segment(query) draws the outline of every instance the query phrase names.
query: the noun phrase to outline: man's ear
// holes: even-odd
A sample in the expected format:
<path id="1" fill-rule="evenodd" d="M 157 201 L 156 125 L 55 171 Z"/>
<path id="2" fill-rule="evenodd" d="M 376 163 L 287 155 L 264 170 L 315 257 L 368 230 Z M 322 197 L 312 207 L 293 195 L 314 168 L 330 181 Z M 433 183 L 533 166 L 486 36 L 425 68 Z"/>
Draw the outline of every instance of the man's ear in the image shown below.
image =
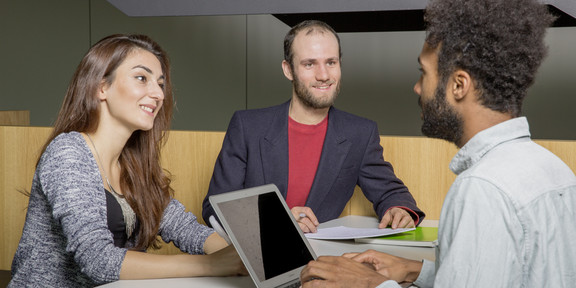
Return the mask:
<path id="1" fill-rule="evenodd" d="M 463 70 L 459 69 L 454 72 L 452 76 L 452 82 L 449 88 L 454 96 L 454 99 L 458 101 L 464 99 L 465 96 L 471 91 L 472 87 L 472 81 L 471 77 L 469 73 Z"/>
<path id="2" fill-rule="evenodd" d="M 285 60 L 283 60 L 282 63 L 282 69 L 285 76 L 285 77 L 291 81 L 293 81 L 293 76 L 291 67 L 289 63 Z"/>

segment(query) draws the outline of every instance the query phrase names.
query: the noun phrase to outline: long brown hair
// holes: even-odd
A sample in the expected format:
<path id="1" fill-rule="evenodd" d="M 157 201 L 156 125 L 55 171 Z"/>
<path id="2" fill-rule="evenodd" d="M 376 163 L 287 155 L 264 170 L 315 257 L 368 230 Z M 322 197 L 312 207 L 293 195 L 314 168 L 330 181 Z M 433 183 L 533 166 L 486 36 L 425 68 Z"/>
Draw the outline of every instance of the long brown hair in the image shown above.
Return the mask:
<path id="1" fill-rule="evenodd" d="M 119 160 L 121 169 L 120 180 L 120 185 L 126 199 L 135 212 L 139 223 L 135 249 L 159 248 L 157 236 L 162 216 L 173 194 L 168 173 L 160 165 L 160 151 L 167 138 L 170 127 L 174 103 L 171 86 L 170 65 L 167 55 L 159 45 L 147 36 L 141 35 L 123 35 L 117 34 L 104 38 L 92 46 L 80 63 L 75 72 L 67 90 L 66 95 L 50 136 L 43 148 L 43 152 L 50 142 L 59 134 L 73 131 L 90 133 L 97 129 L 100 112 L 97 90 L 103 79 L 109 85 L 114 79 L 115 71 L 133 50 L 142 49 L 151 52 L 160 61 L 164 78 L 164 102 L 154 121 L 153 129 L 146 131 L 137 130 L 130 137 L 121 153 Z"/>

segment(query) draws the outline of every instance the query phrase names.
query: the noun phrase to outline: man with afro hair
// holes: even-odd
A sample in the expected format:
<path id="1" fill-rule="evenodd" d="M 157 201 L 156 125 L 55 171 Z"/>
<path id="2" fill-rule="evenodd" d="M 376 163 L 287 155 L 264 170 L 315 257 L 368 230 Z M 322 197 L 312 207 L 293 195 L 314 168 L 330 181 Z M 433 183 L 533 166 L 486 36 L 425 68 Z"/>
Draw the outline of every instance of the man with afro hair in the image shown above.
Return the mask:
<path id="1" fill-rule="evenodd" d="M 555 20 L 545 6 L 535 0 L 431 0 L 424 13 L 427 26 L 426 42 L 418 59 L 422 73 L 413 90 L 420 96 L 419 103 L 422 109 L 422 131 L 424 135 L 449 141 L 461 148 L 450 163 L 450 169 L 458 176 L 445 197 L 439 223 L 437 255 L 435 262 L 410 260 L 371 250 L 363 253 L 352 253 L 339 257 L 323 256 L 309 263 L 301 275 L 304 288 L 317 287 L 399 287 L 398 283 L 411 282 L 420 287 L 573 287 L 576 282 L 576 226 L 574 220 L 576 213 L 576 177 L 570 168 L 556 156 L 531 140 L 527 118 L 521 116 L 522 102 L 547 51 L 544 41 L 546 29 Z"/>

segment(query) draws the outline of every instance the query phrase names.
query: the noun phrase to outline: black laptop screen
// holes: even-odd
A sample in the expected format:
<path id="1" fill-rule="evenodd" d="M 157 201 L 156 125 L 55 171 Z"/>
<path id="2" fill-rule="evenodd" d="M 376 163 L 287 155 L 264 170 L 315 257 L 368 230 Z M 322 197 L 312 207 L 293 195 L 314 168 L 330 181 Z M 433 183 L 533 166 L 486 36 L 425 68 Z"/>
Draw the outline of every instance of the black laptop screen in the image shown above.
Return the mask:
<path id="1" fill-rule="evenodd" d="M 298 229 L 293 223 L 289 215 L 275 192 L 270 192 L 245 198 L 228 201 L 220 204 L 220 208 L 234 235 L 245 255 L 261 281 L 266 280 L 305 265 L 310 261 L 314 259 L 303 240 Z"/>

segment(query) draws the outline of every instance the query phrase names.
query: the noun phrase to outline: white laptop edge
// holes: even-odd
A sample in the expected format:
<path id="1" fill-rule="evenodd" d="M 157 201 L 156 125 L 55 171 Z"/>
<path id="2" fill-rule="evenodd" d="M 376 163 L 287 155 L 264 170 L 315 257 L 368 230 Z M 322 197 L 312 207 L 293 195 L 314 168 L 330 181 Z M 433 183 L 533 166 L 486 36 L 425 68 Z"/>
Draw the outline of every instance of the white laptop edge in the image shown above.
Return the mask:
<path id="1" fill-rule="evenodd" d="M 250 188 L 228 192 L 210 196 L 209 200 L 224 229 L 228 232 L 228 236 L 236 249 L 247 269 L 253 281 L 258 288 L 273 288 L 288 283 L 283 280 L 289 278 L 294 278 L 299 279 L 300 273 L 305 265 L 263 281 L 259 280 L 257 275 L 249 263 L 245 253 L 240 246 L 234 234 L 229 232 L 233 230 L 230 227 L 218 205 L 218 203 L 234 200 L 251 196 L 259 195 L 265 193 L 274 192 L 280 200 L 285 210 L 299 234 L 303 242 L 308 249 L 313 259 L 318 258 L 307 239 L 294 218 L 284 199 L 280 193 L 276 185 L 272 184 L 267 184 Z"/>

